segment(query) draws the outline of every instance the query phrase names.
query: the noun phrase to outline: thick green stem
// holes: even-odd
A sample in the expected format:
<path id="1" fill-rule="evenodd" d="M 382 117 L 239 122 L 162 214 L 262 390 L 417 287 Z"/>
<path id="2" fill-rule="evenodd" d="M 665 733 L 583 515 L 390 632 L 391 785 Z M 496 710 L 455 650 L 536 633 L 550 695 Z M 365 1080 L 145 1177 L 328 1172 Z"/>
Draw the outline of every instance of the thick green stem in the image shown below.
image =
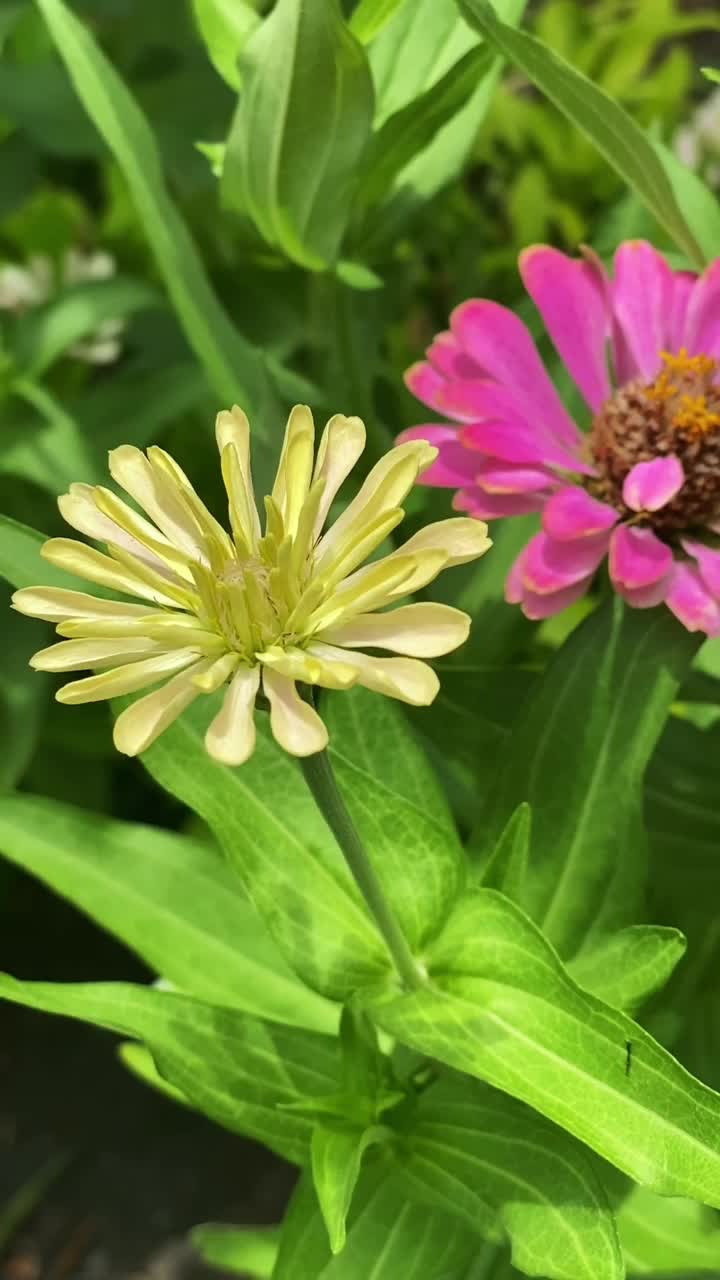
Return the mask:
<path id="1" fill-rule="evenodd" d="M 423 972 L 413 956 L 407 941 L 385 896 L 383 889 L 343 799 L 327 752 L 323 751 L 300 760 L 305 779 L 327 824 L 332 831 L 392 956 L 397 971 L 405 986 L 411 989 L 418 989 L 425 981 Z"/>

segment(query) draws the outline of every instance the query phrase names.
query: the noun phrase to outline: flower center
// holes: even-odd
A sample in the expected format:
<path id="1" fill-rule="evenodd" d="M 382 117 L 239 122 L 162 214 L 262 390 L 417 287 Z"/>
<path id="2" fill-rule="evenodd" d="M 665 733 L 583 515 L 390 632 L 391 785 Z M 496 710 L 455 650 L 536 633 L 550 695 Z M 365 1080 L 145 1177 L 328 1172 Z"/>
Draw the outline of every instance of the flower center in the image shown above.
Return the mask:
<path id="1" fill-rule="evenodd" d="M 599 474 L 587 484 L 590 492 L 626 515 L 638 517 L 625 506 L 622 495 L 623 483 L 630 470 L 638 463 L 673 454 L 683 465 L 686 480 L 680 492 L 666 506 L 646 517 L 656 529 L 671 530 L 706 524 L 720 515 L 720 384 L 716 381 L 720 367 L 719 361 L 705 355 L 689 356 L 683 348 L 678 354 L 662 353 L 663 369 L 650 385 L 637 378 L 621 387 L 604 405 L 593 421 L 588 443 L 590 459 Z"/>

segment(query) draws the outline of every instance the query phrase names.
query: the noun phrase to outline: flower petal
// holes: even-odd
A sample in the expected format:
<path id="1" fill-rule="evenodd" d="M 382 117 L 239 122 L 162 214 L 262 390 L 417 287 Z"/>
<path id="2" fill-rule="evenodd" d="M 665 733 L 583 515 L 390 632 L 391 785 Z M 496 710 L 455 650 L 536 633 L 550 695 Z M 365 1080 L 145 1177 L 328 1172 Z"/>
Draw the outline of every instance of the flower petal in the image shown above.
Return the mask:
<path id="1" fill-rule="evenodd" d="M 116 560 L 83 543 L 71 539 L 55 538 L 46 542 L 41 549 L 42 557 L 58 567 L 77 576 L 127 595 L 134 595 L 149 600 L 158 605 L 188 608 L 187 592 L 163 581 L 161 587 L 147 581 L 142 566 L 138 562 L 135 572 L 118 564 Z"/>
<path id="2" fill-rule="evenodd" d="M 468 447 L 504 461 L 537 465 L 554 466 L 566 471 L 594 475 L 593 467 L 581 461 L 579 456 L 559 444 L 550 436 L 538 431 L 528 424 L 516 421 L 484 421 L 465 425 L 460 434 L 460 438 Z"/>
<path id="3" fill-rule="evenodd" d="M 635 464 L 626 477 L 623 486 L 623 500 L 633 511 L 657 511 L 664 507 L 673 499 L 683 486 L 685 478 L 682 463 L 674 454 Z"/>
<path id="4" fill-rule="evenodd" d="M 271 496 L 282 516 L 285 533 L 292 535 L 296 532 L 300 512 L 309 492 L 313 469 L 315 432 L 314 421 L 310 408 L 305 405 L 295 405 L 289 414 L 282 448 Z"/>
<path id="5" fill-rule="evenodd" d="M 525 250 L 520 256 L 520 273 L 527 290 L 541 314 L 552 341 L 587 403 L 597 413 L 611 393 L 607 364 L 607 345 L 610 335 L 610 317 L 605 293 L 598 280 L 595 268 L 585 261 L 573 259 L 555 249 L 540 245 Z"/>
<path id="6" fill-rule="evenodd" d="M 640 239 L 623 243 L 615 254 L 612 300 L 614 315 L 627 348 L 633 358 L 638 373 L 649 382 L 657 376 L 661 366 L 661 352 L 667 348 L 675 290 L 673 273 L 666 261 L 649 243 Z"/>
<path id="7" fill-rule="evenodd" d="M 324 485 L 322 498 L 320 502 L 314 530 L 314 539 L 319 536 L 333 502 L 341 486 L 363 453 L 366 442 L 366 430 L 361 418 L 336 414 L 328 421 L 322 435 L 317 455 L 313 481 L 323 480 Z"/>
<path id="8" fill-rule="evenodd" d="M 523 572 L 524 587 L 532 593 L 542 595 L 561 591 L 580 580 L 588 577 L 594 573 L 608 552 L 609 535 L 606 531 L 589 538 L 561 542 L 552 540 L 544 531 L 534 536 L 527 546 Z"/>
<path id="9" fill-rule="evenodd" d="M 455 496 L 452 504 L 454 510 L 468 512 L 475 518 L 482 521 L 528 514 L 542 510 L 546 500 L 546 494 L 509 494 L 501 495 L 489 494 L 477 486 L 461 489 Z"/>
<path id="10" fill-rule="evenodd" d="M 258 655 L 258 660 L 262 665 L 287 677 L 291 680 L 337 690 L 345 690 L 356 684 L 357 676 L 355 670 L 349 663 L 343 664 L 339 662 L 330 664 L 314 654 L 311 645 L 308 649 L 284 648 L 273 646 Z"/>
<path id="11" fill-rule="evenodd" d="M 327 729 L 315 709 L 299 697 L 294 681 L 267 667 L 263 667 L 263 688 L 270 704 L 270 717 L 271 729 L 276 740 L 282 748 L 292 755 L 303 757 L 325 750 L 328 740 Z"/>
<path id="12" fill-rule="evenodd" d="M 448 331 L 443 331 L 436 336 L 426 353 L 428 362 L 439 372 L 449 379 L 482 377 L 484 371 L 462 348 L 452 333 Z"/>
<path id="13" fill-rule="evenodd" d="M 691 632 L 702 631 L 711 636 L 720 635 L 720 604 L 707 588 L 699 572 L 688 562 L 676 562 L 672 580 L 666 595 L 666 604 L 682 624 Z"/>
<path id="14" fill-rule="evenodd" d="M 586 594 L 592 583 L 593 575 L 589 575 L 574 584 L 556 592 L 544 594 L 537 594 L 529 590 L 524 591 L 522 603 L 522 610 L 526 617 L 533 621 L 539 621 L 555 615 L 561 612 Z"/>
<path id="15" fill-rule="evenodd" d="M 594 536 L 613 527 L 620 518 L 619 513 L 612 507 L 594 498 L 579 486 L 569 486 L 561 489 L 550 497 L 545 506 L 543 514 L 543 528 L 548 535 L 558 541 L 567 541 Z"/>
<path id="16" fill-rule="evenodd" d="M 420 401 L 436 411 L 443 412 L 440 406 L 440 398 L 447 385 L 448 379 L 428 362 L 420 361 L 414 364 L 405 372 L 404 381 L 409 391 Z"/>
<path id="17" fill-rule="evenodd" d="M 195 559 L 206 561 L 205 537 L 192 512 L 187 509 L 177 485 L 157 468 L 152 466 L 149 460 L 141 450 L 133 446 L 123 445 L 111 451 L 109 455 L 109 468 L 114 480 L 130 495 L 170 541 Z"/>
<path id="18" fill-rule="evenodd" d="M 651 529 L 621 524 L 612 534 L 610 546 L 609 565 L 610 576 L 614 584 L 633 590 L 648 587 L 664 578 L 672 569 L 673 557 L 670 547 L 659 539 Z"/>
<path id="19" fill-rule="evenodd" d="M 194 683 L 194 678 L 211 665 L 209 660 L 202 660 L 175 676 L 160 688 L 136 701 L 119 715 L 114 725 L 113 740 L 117 750 L 129 756 L 135 756 L 146 750 L 179 716 L 201 693 Z"/>
<path id="20" fill-rule="evenodd" d="M 313 649 L 329 661 L 336 660 L 344 664 L 350 661 L 357 674 L 357 683 L 376 692 L 416 706 L 429 705 L 435 698 L 440 686 L 437 674 L 426 664 L 411 658 L 399 657 L 375 657 L 355 651 L 349 654 L 345 650 L 318 642 Z"/>
<path id="21" fill-rule="evenodd" d="M 653 608 L 665 601 L 673 578 L 673 569 L 656 582 L 642 588 L 628 588 L 619 583 L 614 584 L 616 592 L 632 607 L 642 609 Z"/>
<path id="22" fill-rule="evenodd" d="M 668 319 L 668 347 L 671 352 L 676 353 L 683 347 L 687 348 L 691 345 L 686 335 L 689 305 L 698 278 L 695 273 L 679 271 L 674 273 L 674 290 L 670 315 Z"/>
<path id="23" fill-rule="evenodd" d="M 205 745 L 208 752 L 214 759 L 229 766 L 239 766 L 249 759 L 255 749 L 256 733 L 254 717 L 255 703 L 260 681 L 260 668 L 242 666 L 235 674 L 224 696 L 221 709 L 212 721 L 205 735 Z"/>
<path id="24" fill-rule="evenodd" d="M 514 604 L 521 604 L 525 592 L 524 581 L 525 560 L 527 555 L 527 547 L 524 547 L 513 563 L 506 578 L 504 597 L 507 603 Z"/>
<path id="25" fill-rule="evenodd" d="M 156 616 L 159 611 L 149 606 L 122 602 L 95 596 L 82 592 L 61 588 L 30 587 L 17 590 L 12 597 L 12 606 L 25 615 L 54 622 L 84 618 L 91 619 L 111 617 L 117 619 L 138 619 Z"/>
<path id="26" fill-rule="evenodd" d="M 720 552 L 692 539 L 682 539 L 682 546 L 688 554 L 692 555 L 695 560 L 704 584 L 714 597 L 720 600 Z"/>
<path id="27" fill-rule="evenodd" d="M 167 648 L 159 641 L 142 637 L 131 637 L 126 639 L 73 639 L 59 642 L 35 653 L 30 660 L 30 666 L 37 670 L 60 672 L 100 668 L 135 662 L 150 655 L 167 652 Z"/>
<path id="28" fill-rule="evenodd" d="M 572 445 L 577 437 L 577 429 L 561 400 L 541 361 L 529 332 L 521 320 L 509 309 L 489 300 L 471 299 L 455 308 L 451 316 L 451 329 L 464 351 L 498 382 L 519 392 L 535 407 L 538 420 L 559 438 Z"/>
<path id="29" fill-rule="evenodd" d="M 250 454 L 250 427 L 246 414 L 235 404 L 231 411 L 221 411 L 216 418 L 216 438 L 221 458 L 221 469 L 229 503 L 230 521 L 236 540 L 250 552 L 254 552 L 261 535 L 261 527 L 253 487 Z"/>
<path id="30" fill-rule="evenodd" d="M 356 615 L 350 620 L 318 634 L 316 638 L 320 642 L 353 648 L 380 647 L 407 656 L 422 658 L 432 658 L 446 654 L 463 644 L 469 634 L 470 618 L 461 610 L 439 603 L 421 602 L 400 607 L 386 613 L 368 613 Z"/>
<path id="31" fill-rule="evenodd" d="M 534 467 L 528 464 L 503 463 L 494 459 L 482 459 L 476 467 L 475 481 L 484 492 L 491 495 L 504 495 L 532 493 L 538 491 L 545 491 L 557 483 L 555 476 L 543 467 Z M 472 458 L 472 451 L 467 451 L 467 456 Z"/>
<path id="32" fill-rule="evenodd" d="M 685 332 L 685 344 L 690 354 L 702 354 L 720 358 L 720 259 L 716 259 L 696 282 L 693 288 L 687 308 Z"/>
<path id="33" fill-rule="evenodd" d="M 62 686 L 55 695 L 59 702 L 73 705 L 103 700 L 135 692 L 181 670 L 197 663 L 200 655 L 192 648 L 172 650 L 140 661 L 133 662 L 93 676 Z M 209 666 L 213 660 L 203 660 Z"/>

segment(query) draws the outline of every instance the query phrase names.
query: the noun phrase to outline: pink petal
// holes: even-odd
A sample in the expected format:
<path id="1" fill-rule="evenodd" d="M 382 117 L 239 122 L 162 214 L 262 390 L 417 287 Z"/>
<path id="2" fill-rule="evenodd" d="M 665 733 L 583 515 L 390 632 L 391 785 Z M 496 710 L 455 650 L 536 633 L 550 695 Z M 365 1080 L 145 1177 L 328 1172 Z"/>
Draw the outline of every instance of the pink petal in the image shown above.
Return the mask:
<path id="1" fill-rule="evenodd" d="M 396 439 L 397 444 L 412 440 L 422 439 L 439 448 L 446 443 L 458 440 L 458 427 L 448 424 L 421 424 L 406 429 L 399 434 Z"/>
<path id="2" fill-rule="evenodd" d="M 673 578 L 672 571 L 654 583 L 646 587 L 630 589 L 616 583 L 614 585 L 617 592 L 631 607 L 642 609 L 652 608 L 665 601 Z"/>
<path id="3" fill-rule="evenodd" d="M 545 507 L 543 515 L 543 526 L 546 533 L 556 540 L 563 541 L 588 537 L 609 529 L 619 520 L 619 514 L 612 507 L 593 498 L 584 490 L 577 486 L 569 486 L 560 490 L 551 497 Z"/>
<path id="4" fill-rule="evenodd" d="M 523 584 L 531 592 L 542 595 L 557 592 L 593 574 L 607 553 L 610 535 L 605 533 L 581 540 L 557 542 L 548 537 L 545 532 L 537 533 L 528 545 L 524 566 Z"/>
<path id="5" fill-rule="evenodd" d="M 493 459 L 481 460 L 477 467 L 475 477 L 477 484 L 487 494 L 507 494 L 528 493 L 547 490 L 557 483 L 555 476 L 544 468 L 525 465 L 499 462 Z M 471 457 L 474 451 L 468 450 Z"/>
<path id="6" fill-rule="evenodd" d="M 609 564 L 610 575 L 614 584 L 633 590 L 650 586 L 666 576 L 672 568 L 673 558 L 671 549 L 656 536 L 652 530 L 621 524 L 613 533 L 611 538 Z"/>
<path id="7" fill-rule="evenodd" d="M 416 398 L 437 412 L 444 414 L 445 411 L 441 404 L 441 394 L 447 384 L 445 377 L 429 364 L 425 362 L 418 362 L 410 367 L 403 376 L 407 387 Z"/>
<path id="8" fill-rule="evenodd" d="M 540 245 L 525 250 L 520 256 L 520 272 L 525 286 L 540 312 L 554 344 L 589 406 L 597 412 L 611 394 L 607 365 L 606 345 L 610 335 L 610 316 L 604 291 L 599 284 L 595 268 L 586 262 L 575 260 L 557 250 Z"/>
<path id="9" fill-rule="evenodd" d="M 696 560 L 700 575 L 705 585 L 714 597 L 720 600 L 720 552 L 694 540 L 688 539 L 682 539 L 683 548 Z"/>
<path id="10" fill-rule="evenodd" d="M 436 370 L 449 379 L 470 378 L 479 378 L 483 376 L 483 371 L 472 358 L 463 351 L 455 337 L 448 330 L 437 334 L 426 353 L 427 360 Z"/>
<path id="11" fill-rule="evenodd" d="M 720 604 L 708 591 L 698 571 L 687 562 L 678 562 L 675 566 L 671 584 L 666 596 L 667 605 L 683 625 L 690 631 L 703 631 L 712 636 L 720 634 Z"/>
<path id="12" fill-rule="evenodd" d="M 525 560 L 527 555 L 527 547 L 525 547 L 516 558 L 511 567 L 506 580 L 505 589 L 505 599 L 507 603 L 518 604 L 522 602 L 525 590 L 523 581 Z"/>
<path id="13" fill-rule="evenodd" d="M 623 338 L 640 374 L 649 381 L 655 378 L 661 366 L 660 353 L 667 348 L 669 339 L 668 326 L 675 291 L 673 272 L 663 257 L 648 242 L 637 240 L 621 244 L 615 257 L 615 278 L 613 288 L 613 310 Z"/>
<path id="14" fill-rule="evenodd" d="M 410 440 L 423 439 L 436 446 L 439 450 L 438 458 L 422 474 L 418 480 L 418 484 L 435 487 L 458 488 L 473 482 L 478 466 L 478 460 L 474 452 L 463 446 L 459 440 L 457 427 L 436 424 L 426 424 L 406 429 L 397 438 L 397 444 Z"/>
<path id="15" fill-rule="evenodd" d="M 703 354 L 720 357 L 720 259 L 716 259 L 696 282 L 689 301 L 686 318 L 685 344 L 690 354 Z"/>
<path id="16" fill-rule="evenodd" d="M 454 510 L 463 511 L 479 519 L 488 520 L 527 514 L 541 510 L 545 500 L 544 495 L 533 494 L 491 495 L 475 486 L 462 489 L 453 498 L 452 505 Z"/>
<path id="17" fill-rule="evenodd" d="M 678 352 L 683 346 L 687 347 L 686 330 L 688 306 L 698 277 L 695 273 L 687 272 L 674 272 L 674 292 L 670 314 L 668 320 L 668 349 L 672 352 Z"/>
<path id="18" fill-rule="evenodd" d="M 592 583 L 592 574 L 564 589 L 551 594 L 537 594 L 527 589 L 524 593 L 522 603 L 522 611 L 528 619 L 535 621 L 547 618 L 561 612 L 586 594 Z"/>
<path id="19" fill-rule="evenodd" d="M 534 405 L 538 419 L 559 438 L 572 445 L 577 438 L 577 429 L 564 406 L 542 363 L 526 326 L 507 308 L 488 300 L 472 299 L 455 308 L 451 316 L 451 328 L 462 347 L 492 378 L 522 394 Z"/>
<path id="20" fill-rule="evenodd" d="M 657 511 L 664 507 L 673 499 L 683 486 L 685 478 L 682 463 L 674 454 L 635 464 L 626 477 L 623 486 L 623 501 L 634 511 Z"/>
<path id="21" fill-rule="evenodd" d="M 566 471 L 594 474 L 592 467 L 578 460 L 576 456 L 527 424 L 518 420 L 477 422 L 464 427 L 460 438 L 468 447 L 508 462 L 537 464 L 558 467 Z"/>
<path id="22" fill-rule="evenodd" d="M 445 413 L 452 418 L 471 422 L 489 420 L 521 422 L 549 442 L 560 444 L 564 452 L 567 441 L 556 436 L 552 424 L 548 425 L 541 421 L 536 406 L 515 389 L 486 379 L 465 379 L 449 382 L 440 393 L 440 403 Z M 580 431 L 575 427 L 574 449 L 579 451 L 583 440 Z"/>

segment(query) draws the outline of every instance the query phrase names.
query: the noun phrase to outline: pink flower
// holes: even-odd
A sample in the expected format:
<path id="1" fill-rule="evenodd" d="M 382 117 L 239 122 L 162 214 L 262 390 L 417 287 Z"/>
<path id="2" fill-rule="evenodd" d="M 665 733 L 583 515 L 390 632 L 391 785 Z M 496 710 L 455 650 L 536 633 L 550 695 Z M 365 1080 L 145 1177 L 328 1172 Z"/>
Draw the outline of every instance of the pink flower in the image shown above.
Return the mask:
<path id="1" fill-rule="evenodd" d="M 586 432 L 579 429 L 561 401 L 524 324 L 508 309 L 489 300 L 471 299 L 453 310 L 449 330 L 435 337 L 425 361 L 410 368 L 405 378 L 411 391 L 447 421 L 410 428 L 401 439 L 424 438 L 439 448 L 439 456 L 423 477 L 423 483 L 455 488 L 454 508 L 485 520 L 542 511 L 542 529 L 526 546 L 509 573 L 505 596 L 534 620 L 554 615 L 585 593 L 606 556 L 614 589 L 632 606 L 644 609 L 665 602 L 687 629 L 720 635 L 720 346 L 720 259 L 701 276 L 673 270 L 649 243 L 633 240 L 618 248 L 612 279 L 592 252 L 579 261 L 546 246 L 531 247 L 520 256 L 520 274 L 554 344 L 587 405 Z"/>

